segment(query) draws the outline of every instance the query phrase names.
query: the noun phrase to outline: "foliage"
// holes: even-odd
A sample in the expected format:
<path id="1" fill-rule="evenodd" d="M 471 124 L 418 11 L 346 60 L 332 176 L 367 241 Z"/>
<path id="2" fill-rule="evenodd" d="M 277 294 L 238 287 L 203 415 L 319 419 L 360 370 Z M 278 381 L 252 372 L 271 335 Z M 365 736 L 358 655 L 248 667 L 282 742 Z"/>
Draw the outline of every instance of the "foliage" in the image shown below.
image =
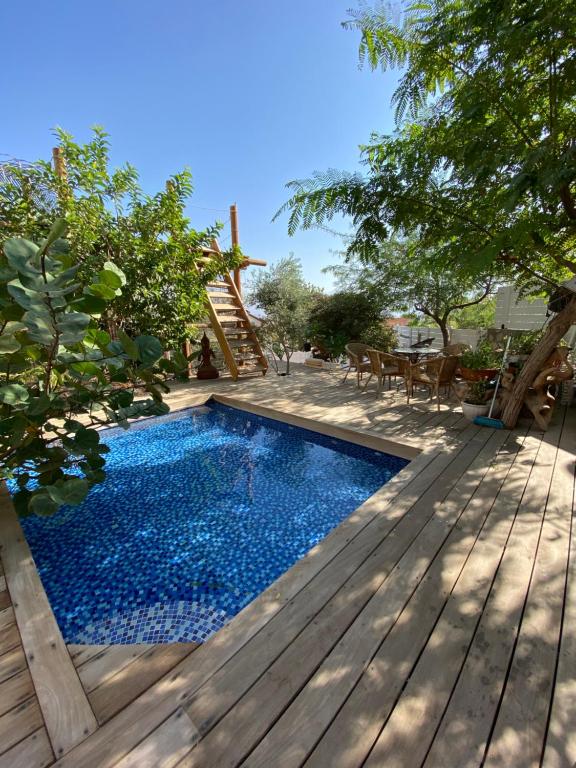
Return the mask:
<path id="1" fill-rule="evenodd" d="M 379 306 L 371 297 L 357 291 L 349 290 L 337 292 L 331 295 L 318 294 L 310 313 L 308 336 L 317 346 L 329 352 L 332 358 L 337 358 L 344 354 L 346 344 L 351 341 L 359 341 L 372 344 L 377 341 L 382 345 L 389 345 L 394 334 L 386 333 L 383 325 Z"/>
<path id="2" fill-rule="evenodd" d="M 487 297 L 480 303 L 459 309 L 451 313 L 449 323 L 451 328 L 468 329 L 485 329 L 494 327 L 495 319 L 496 300 L 495 297 Z"/>
<path id="3" fill-rule="evenodd" d="M 501 360 L 493 344 L 485 338 L 479 342 L 474 350 L 467 350 L 461 355 L 460 364 L 463 368 L 477 369 L 491 369 L 500 367 Z"/>
<path id="4" fill-rule="evenodd" d="M 486 395 L 490 387 L 489 381 L 484 380 L 480 380 L 468 383 L 466 393 L 464 397 L 464 402 L 475 405 L 482 405 L 486 403 Z"/>
<path id="5" fill-rule="evenodd" d="M 290 185 L 295 193 L 285 206 L 291 210 L 289 230 L 322 224 L 339 212 L 351 216 L 356 230 L 348 251 L 370 257 L 391 231 L 417 231 L 422 246 L 433 246 L 446 266 L 452 264 L 460 271 L 503 271 L 513 276 L 523 289 L 542 290 L 543 283 L 552 284 L 576 271 L 574 252 L 576 241 L 576 148 L 573 139 L 576 122 L 576 57 L 573 41 L 573 8 L 569 0 L 531 0 L 496 4 L 491 0 L 464 0 L 458 4 L 444 0 L 432 4 L 420 3 L 405 7 L 397 24 L 385 9 L 358 11 L 346 25 L 361 32 L 360 57 L 373 68 L 400 68 L 403 72 L 394 99 L 399 130 L 393 136 L 373 136 L 370 144 L 362 149 L 367 175 L 328 172 Z"/>
<path id="6" fill-rule="evenodd" d="M 257 331 L 262 342 L 272 354 L 272 359 L 278 358 L 286 360 L 286 373 L 289 373 L 290 359 L 294 351 L 302 347 L 306 339 L 309 314 L 318 291 L 304 280 L 301 263 L 291 254 L 266 271 L 259 271 L 253 278 L 247 292 L 247 301 L 265 314 L 262 325 Z"/>
<path id="7" fill-rule="evenodd" d="M 451 271 L 438 269 L 435 252 L 421 248 L 416 237 L 402 241 L 392 240 L 382 244 L 367 263 L 358 258 L 349 258 L 346 264 L 331 268 L 340 285 L 365 295 L 372 304 L 381 310 L 406 312 L 414 310 L 426 318 L 430 318 L 442 330 L 445 346 L 449 343 L 448 327 L 453 313 L 474 307 L 484 300 L 492 288 L 492 279 L 487 276 L 464 276 Z"/>
<path id="8" fill-rule="evenodd" d="M 438 0 L 402 6 L 400 14 L 383 7 L 371 11 L 364 5 L 345 25 L 360 32 L 360 58 L 374 68 L 401 69 L 400 83 L 393 97 L 398 129 L 392 136 L 374 135 L 363 151 L 365 175 L 329 171 L 289 184 L 293 194 L 284 207 L 290 211 L 289 230 L 323 225 L 338 213 L 351 217 L 354 230 L 347 252 L 370 259 L 390 233 L 416 233 L 421 246 L 434 252 L 438 270 L 449 269 L 462 274 L 486 274 L 513 279 L 522 292 L 541 292 L 576 274 L 576 48 L 574 44 L 574 10 L 572 0 L 530 0 L 502 2 L 491 0 Z M 518 377 L 502 419 L 509 428 L 515 425 L 526 391 L 541 364 L 576 317 L 576 300 L 574 296 L 553 320 Z"/>
<path id="9" fill-rule="evenodd" d="M 47 239 L 39 246 L 25 239 L 11 238 L 5 241 L 0 265 L 0 479 L 16 478 L 17 488 L 14 501 L 19 513 L 51 514 L 62 504 L 79 504 L 92 485 L 103 480 L 106 448 L 94 426 L 113 422 L 127 427 L 128 419 L 168 412 L 162 400 L 162 390 L 166 390 L 161 371 L 175 371 L 176 365 L 162 358 L 162 346 L 156 338 L 148 335 L 131 338 L 121 331 L 116 342 L 100 326 L 101 316 L 126 287 L 125 274 L 109 261 L 86 282 L 80 276 L 80 268 L 62 237 L 66 228 L 63 220 L 57 220 Z M 145 399 L 135 399 L 135 388 L 138 383 L 151 395 Z"/>
<path id="10" fill-rule="evenodd" d="M 101 128 L 95 128 L 92 139 L 85 145 L 76 144 L 70 135 L 59 129 L 60 154 L 65 164 L 65 177 L 61 178 L 49 163 L 41 161 L 28 166 L 12 165 L 0 177 L 0 219 L 5 237 L 20 236 L 36 241 L 45 237 L 56 214 L 66 219 L 70 246 L 81 260 L 79 276 L 86 281 L 108 261 L 112 261 L 121 268 L 126 277 L 126 288 L 104 315 L 109 331 L 115 336 L 117 329 L 134 334 L 151 334 L 159 337 L 167 346 L 176 347 L 190 336 L 191 325 L 204 316 L 204 285 L 219 273 L 240 262 L 241 254 L 233 250 L 209 264 L 198 261 L 202 247 L 208 247 L 220 228 L 216 225 L 204 231 L 194 231 L 184 213 L 192 188 L 190 171 L 185 170 L 172 176 L 163 190 L 152 196 L 142 193 L 136 168 L 128 164 L 115 170 L 110 169 L 110 148 L 107 135 Z M 196 268 L 199 263 L 202 268 L 201 276 Z"/>
<path id="11" fill-rule="evenodd" d="M 543 333 L 541 329 L 536 329 L 529 331 L 525 331 L 521 333 L 512 334 L 510 339 L 509 354 L 514 355 L 529 355 L 533 350 L 537 343 L 541 338 Z"/>

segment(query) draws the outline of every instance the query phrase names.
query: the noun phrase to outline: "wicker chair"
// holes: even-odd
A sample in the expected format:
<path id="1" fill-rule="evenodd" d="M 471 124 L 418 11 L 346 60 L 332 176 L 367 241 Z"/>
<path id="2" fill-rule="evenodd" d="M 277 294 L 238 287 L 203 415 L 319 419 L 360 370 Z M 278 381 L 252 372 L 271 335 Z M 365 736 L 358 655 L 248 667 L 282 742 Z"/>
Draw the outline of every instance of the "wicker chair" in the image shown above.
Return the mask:
<path id="1" fill-rule="evenodd" d="M 404 359 L 395 356 L 375 349 L 368 349 L 367 352 L 370 362 L 370 375 L 366 381 L 364 388 L 365 390 L 373 375 L 377 380 L 377 394 L 381 393 L 383 380 L 388 376 L 389 386 L 389 390 L 391 387 L 391 377 L 405 377 L 405 372 L 408 366 L 408 362 Z"/>
<path id="2" fill-rule="evenodd" d="M 349 364 L 342 383 L 345 383 L 348 375 L 353 368 L 356 371 L 357 385 L 359 388 L 363 373 L 372 371 L 369 360 L 367 357 L 367 353 L 370 348 L 367 344 L 356 342 L 351 342 L 345 346 L 346 353 L 348 357 Z"/>
<path id="3" fill-rule="evenodd" d="M 407 366 L 406 377 L 407 404 L 413 394 L 413 388 L 415 384 L 422 384 L 429 388 L 430 392 L 430 399 L 436 396 L 438 412 L 440 409 L 440 400 L 439 393 L 441 386 L 452 390 L 455 375 L 459 364 L 459 357 L 454 355 L 450 356 L 441 355 L 431 359 L 421 364 Z"/>

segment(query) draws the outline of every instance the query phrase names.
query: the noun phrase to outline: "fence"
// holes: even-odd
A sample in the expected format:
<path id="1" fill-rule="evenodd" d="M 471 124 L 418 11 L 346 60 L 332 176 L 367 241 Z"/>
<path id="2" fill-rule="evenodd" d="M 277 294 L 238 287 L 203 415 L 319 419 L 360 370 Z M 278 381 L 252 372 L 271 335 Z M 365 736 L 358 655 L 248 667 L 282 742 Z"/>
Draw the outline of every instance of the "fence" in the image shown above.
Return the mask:
<path id="1" fill-rule="evenodd" d="M 437 347 L 443 347 L 443 341 L 442 334 L 439 328 L 430 327 L 395 326 L 394 329 L 397 335 L 400 348 L 409 346 L 412 344 L 427 338 L 433 338 L 432 346 Z M 450 343 L 463 343 L 468 344 L 471 348 L 475 348 L 483 331 L 479 329 L 452 329 L 450 332 Z"/>

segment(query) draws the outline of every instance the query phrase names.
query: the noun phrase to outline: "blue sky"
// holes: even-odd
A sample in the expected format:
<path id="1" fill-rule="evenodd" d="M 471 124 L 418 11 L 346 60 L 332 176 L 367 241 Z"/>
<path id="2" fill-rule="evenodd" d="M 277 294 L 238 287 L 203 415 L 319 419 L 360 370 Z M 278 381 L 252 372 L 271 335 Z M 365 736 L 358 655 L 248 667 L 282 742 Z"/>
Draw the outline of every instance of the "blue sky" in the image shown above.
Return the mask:
<path id="1" fill-rule="evenodd" d="M 114 165 L 129 161 L 139 169 L 144 189 L 153 194 L 170 174 L 188 165 L 193 172 L 195 191 L 189 212 L 197 229 L 217 219 L 227 221 L 229 203 L 238 204 L 240 240 L 246 254 L 272 262 L 292 252 L 301 259 L 307 279 L 330 288 L 331 278 L 321 274 L 321 268 L 337 260 L 331 251 L 340 247 L 340 241 L 321 231 L 301 232 L 289 238 L 286 217 L 271 224 L 274 213 L 287 198 L 286 182 L 330 167 L 351 170 L 358 169 L 358 144 L 368 141 L 371 131 L 388 132 L 393 128 L 390 100 L 396 76 L 358 69 L 358 34 L 340 27 L 356 0 L 211 0 L 100 0 L 88 3 L 75 0 L 31 3 L 4 2 L 0 11 L 0 26 L 10 34 L 3 34 L 3 64 L 0 80 L 3 106 L 0 152 L 27 160 L 49 157 L 54 142 L 50 129 L 58 125 L 85 141 L 93 124 L 102 124 L 111 135 Z M 225 246 L 228 229 L 221 236 Z"/>

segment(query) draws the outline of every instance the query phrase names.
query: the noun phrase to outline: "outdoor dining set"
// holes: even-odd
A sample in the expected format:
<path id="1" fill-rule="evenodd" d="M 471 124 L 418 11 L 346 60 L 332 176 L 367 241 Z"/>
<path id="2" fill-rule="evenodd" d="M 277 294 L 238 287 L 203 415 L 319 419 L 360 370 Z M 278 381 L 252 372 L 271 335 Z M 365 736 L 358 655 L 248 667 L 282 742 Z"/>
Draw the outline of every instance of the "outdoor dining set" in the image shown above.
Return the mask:
<path id="1" fill-rule="evenodd" d="M 388 379 L 388 389 L 392 387 L 393 378 L 398 389 L 404 382 L 408 404 L 413 395 L 415 385 L 424 386 L 429 389 L 431 399 L 436 398 L 438 411 L 440 407 L 440 390 L 452 391 L 459 364 L 460 356 L 468 347 L 464 344 L 453 344 L 437 349 L 431 347 L 432 339 L 427 339 L 409 347 L 394 349 L 392 353 L 376 350 L 366 344 L 352 342 L 345 346 L 348 359 L 348 367 L 343 382 L 345 382 L 350 372 L 355 371 L 358 388 L 363 383 L 364 391 L 373 378 L 376 382 L 378 396 L 382 392 L 384 380 Z"/>

